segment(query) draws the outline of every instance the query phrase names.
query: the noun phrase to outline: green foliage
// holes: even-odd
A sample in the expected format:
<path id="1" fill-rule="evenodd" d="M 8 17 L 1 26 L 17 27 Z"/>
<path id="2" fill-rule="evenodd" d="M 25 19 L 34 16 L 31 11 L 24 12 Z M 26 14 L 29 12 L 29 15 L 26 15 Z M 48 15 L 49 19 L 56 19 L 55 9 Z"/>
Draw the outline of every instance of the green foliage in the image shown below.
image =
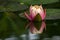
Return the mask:
<path id="1" fill-rule="evenodd" d="M 4 11 L 21 11 L 21 10 L 25 10 L 27 7 L 25 6 L 34 5 L 34 4 L 42 4 L 43 5 L 44 4 L 44 5 L 47 4 L 51 6 L 50 4 L 52 3 L 53 5 L 52 6 L 56 6 L 53 3 L 58 3 L 58 4 L 56 5 L 57 6 L 58 4 L 60 4 L 60 3 L 58 3 L 59 2 L 59 0 L 6 0 L 6 1 L 3 1 L 4 2 L 0 1 L 0 3 L 1 5 L 0 5 L 0 11 L 3 11 L 4 12 Z M 24 7 L 23 5 L 25 5 Z M 46 6 L 47 6 L 47 5 Z"/>
<path id="2" fill-rule="evenodd" d="M 25 23 L 26 25 L 27 21 L 22 21 L 24 20 L 20 18 L 20 17 L 13 13 L 9 12 L 4 12 L 3 15 L 2 19 L 0 19 L 0 35 L 1 33 L 0 37 L 1 39 L 1 35 L 3 35 L 2 38 L 6 38 L 7 37 L 11 34 L 12 34 L 12 32 L 16 33 L 16 35 L 20 35 L 20 34 L 24 33 L 25 29 L 26 31 L 25 27 Z"/>
<path id="3" fill-rule="evenodd" d="M 20 0 L 21 3 L 30 4 L 46 4 L 56 2 L 60 1 L 58 0 Z"/>

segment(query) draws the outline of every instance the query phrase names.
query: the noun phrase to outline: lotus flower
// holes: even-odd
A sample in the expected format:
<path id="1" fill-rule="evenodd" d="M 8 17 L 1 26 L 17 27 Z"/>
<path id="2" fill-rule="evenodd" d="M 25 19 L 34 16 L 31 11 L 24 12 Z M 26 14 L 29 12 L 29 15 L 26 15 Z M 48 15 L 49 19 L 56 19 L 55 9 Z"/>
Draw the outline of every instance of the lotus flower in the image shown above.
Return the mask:
<path id="1" fill-rule="evenodd" d="M 29 25 L 30 32 L 34 34 L 41 34 L 45 28 L 46 31 L 46 25 L 44 21 L 38 24 L 41 24 L 39 26 L 39 30 L 37 25 L 36 27 L 33 22 L 30 22 L 26 27 L 26 29 Z"/>
<path id="2" fill-rule="evenodd" d="M 30 9 L 30 14 L 27 14 L 25 11 L 25 16 L 29 19 L 27 20 L 34 21 L 35 17 L 39 14 L 40 19 L 43 20 L 45 19 L 46 14 L 46 10 L 44 9 L 43 11 L 42 5 L 38 6 L 39 5 L 34 5 L 33 7 L 31 4 Z"/>

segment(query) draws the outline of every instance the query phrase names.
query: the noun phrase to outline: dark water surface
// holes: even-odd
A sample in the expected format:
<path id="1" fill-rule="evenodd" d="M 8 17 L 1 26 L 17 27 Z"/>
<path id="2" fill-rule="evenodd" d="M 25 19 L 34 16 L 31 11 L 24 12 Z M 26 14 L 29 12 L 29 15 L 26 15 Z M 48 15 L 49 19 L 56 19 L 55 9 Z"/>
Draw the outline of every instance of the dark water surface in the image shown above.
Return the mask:
<path id="1" fill-rule="evenodd" d="M 46 21 L 42 21 L 42 22 L 35 22 L 33 23 L 33 22 L 25 22 L 25 21 L 21 21 L 21 23 L 19 25 L 16 26 L 16 25 L 15 26 L 13 25 L 13 23 L 11 23 L 13 25 L 12 27 L 11 26 L 10 27 L 5 26 L 5 27 L 0 27 L 0 40 L 60 40 L 60 20 L 46 20 Z M 20 25 L 20 27 L 18 27 Z M 13 26 L 14 26 L 14 27 Z"/>

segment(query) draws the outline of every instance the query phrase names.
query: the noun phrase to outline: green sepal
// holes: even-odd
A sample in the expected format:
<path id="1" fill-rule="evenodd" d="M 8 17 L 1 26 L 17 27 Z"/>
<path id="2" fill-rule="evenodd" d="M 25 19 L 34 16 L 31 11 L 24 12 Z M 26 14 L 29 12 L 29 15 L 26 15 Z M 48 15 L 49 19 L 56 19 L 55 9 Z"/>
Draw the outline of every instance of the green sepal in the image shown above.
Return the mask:
<path id="1" fill-rule="evenodd" d="M 40 15 L 39 16 L 39 12 L 35 17 L 34 19 L 35 23 L 37 20 L 38 22 L 42 21 L 42 19 Z"/>

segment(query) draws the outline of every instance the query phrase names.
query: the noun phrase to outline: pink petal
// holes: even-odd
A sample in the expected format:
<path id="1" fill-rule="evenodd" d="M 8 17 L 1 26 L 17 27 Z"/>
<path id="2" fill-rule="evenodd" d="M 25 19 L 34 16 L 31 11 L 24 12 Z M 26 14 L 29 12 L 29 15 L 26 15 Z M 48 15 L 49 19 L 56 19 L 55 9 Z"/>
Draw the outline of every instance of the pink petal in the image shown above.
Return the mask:
<path id="1" fill-rule="evenodd" d="M 25 30 L 26 29 L 30 26 L 31 22 L 29 23 L 25 26 Z"/>
<path id="2" fill-rule="evenodd" d="M 29 9 L 30 13 L 30 16 L 32 16 L 32 4 L 30 7 L 30 11 Z"/>
<path id="3" fill-rule="evenodd" d="M 46 9 L 43 10 L 42 5 L 40 5 L 41 10 L 40 13 L 42 20 L 44 20 L 46 16 Z"/>
<path id="4" fill-rule="evenodd" d="M 46 10 L 44 9 L 45 10 L 41 13 L 40 14 L 40 15 L 43 21 L 45 19 L 46 15 Z"/>
<path id="5" fill-rule="evenodd" d="M 42 5 L 41 3 L 40 8 L 42 10 L 43 10 Z"/>
<path id="6" fill-rule="evenodd" d="M 44 14 L 43 12 L 42 20 L 44 20 L 46 16 L 46 9 L 44 9 Z"/>
<path id="7" fill-rule="evenodd" d="M 33 20 L 36 15 L 36 12 L 33 12 L 32 8 L 33 6 L 31 4 L 30 9 L 30 16 Z"/>
<path id="8" fill-rule="evenodd" d="M 46 18 L 46 9 L 44 9 L 44 14 Z"/>
<path id="9" fill-rule="evenodd" d="M 25 16 L 31 21 L 32 20 L 30 16 L 25 12 Z"/>
<path id="10" fill-rule="evenodd" d="M 33 33 L 33 31 L 35 27 L 33 23 L 31 21 L 30 28 L 31 33 Z"/>
<path id="11" fill-rule="evenodd" d="M 41 34 L 46 26 L 45 22 L 42 22 L 42 23 L 40 30 Z"/>

